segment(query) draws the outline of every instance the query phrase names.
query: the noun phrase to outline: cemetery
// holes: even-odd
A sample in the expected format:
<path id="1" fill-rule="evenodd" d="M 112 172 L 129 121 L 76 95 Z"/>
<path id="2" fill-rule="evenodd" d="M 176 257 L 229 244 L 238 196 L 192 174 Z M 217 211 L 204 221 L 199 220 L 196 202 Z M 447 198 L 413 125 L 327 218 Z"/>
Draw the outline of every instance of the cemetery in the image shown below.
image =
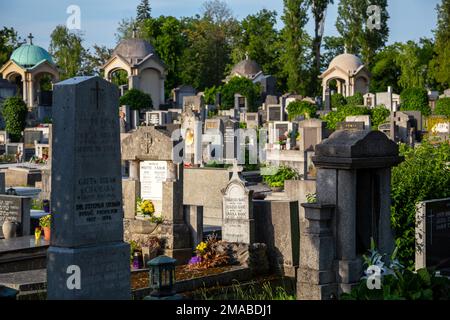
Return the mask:
<path id="1" fill-rule="evenodd" d="M 381 81 L 374 65 L 386 56 L 367 57 L 346 43 L 309 73 L 311 92 L 301 82 L 290 57 L 285 62 L 293 71 L 286 76 L 263 58 L 266 48 L 236 47 L 225 61 L 201 65 L 204 58 L 218 53 L 200 53 L 191 69 L 184 65 L 185 54 L 162 50 L 162 29 L 151 15 L 148 1 L 142 1 L 137 12 L 149 14 L 140 21 L 124 26 L 115 48 L 107 49 L 93 68 L 70 73 L 62 62 L 54 39 L 48 52 L 31 34 L 7 53 L 0 45 L 0 54 L 8 57 L 0 65 L 0 300 L 322 300 L 448 300 L 450 289 L 450 138 L 450 79 L 435 78 L 435 87 L 402 79 Z M 181 33 L 182 23 L 172 16 L 175 30 Z M 402 280 L 417 284 L 414 290 L 406 290 Z M 450 1 L 444 0 L 438 8 L 450 8 Z M 220 1 L 206 1 L 211 6 L 228 4 Z M 78 36 L 60 26 L 68 38 Z M 400 77 L 408 77 L 404 67 L 399 66 Z M 342 11 L 346 0 L 335 3 Z M 196 75 L 212 67 L 214 72 Z"/>

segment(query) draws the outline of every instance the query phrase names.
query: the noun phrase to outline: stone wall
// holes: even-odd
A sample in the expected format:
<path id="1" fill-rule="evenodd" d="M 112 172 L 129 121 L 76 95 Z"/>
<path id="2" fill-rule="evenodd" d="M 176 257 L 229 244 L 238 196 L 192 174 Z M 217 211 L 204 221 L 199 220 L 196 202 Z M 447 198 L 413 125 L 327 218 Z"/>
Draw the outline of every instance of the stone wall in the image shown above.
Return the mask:
<path id="1" fill-rule="evenodd" d="M 300 225 L 299 220 L 298 205 L 298 201 L 275 201 L 253 200 L 256 235 L 256 242 L 266 243 L 271 270 L 277 273 L 292 277 L 296 277 L 296 269 L 299 263 L 299 244 L 300 236 L 299 231 Z"/>
<path id="2" fill-rule="evenodd" d="M 183 191 L 184 189 L 183 202 L 184 205 L 198 206 L 203 207 L 203 220 L 205 225 L 213 225 L 222 226 L 222 195 L 221 190 L 227 187 L 230 177 L 230 173 L 227 169 L 207 168 L 199 168 L 197 169 L 185 169 L 183 183 L 184 181 Z"/>

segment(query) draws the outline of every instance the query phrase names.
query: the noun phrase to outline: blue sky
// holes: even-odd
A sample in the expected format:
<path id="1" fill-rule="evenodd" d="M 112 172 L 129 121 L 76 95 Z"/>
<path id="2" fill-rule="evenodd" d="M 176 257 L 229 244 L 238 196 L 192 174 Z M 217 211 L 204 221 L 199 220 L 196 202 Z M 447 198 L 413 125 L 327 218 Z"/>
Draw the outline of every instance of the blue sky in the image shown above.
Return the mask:
<path id="1" fill-rule="evenodd" d="M 96 43 L 110 47 L 114 47 L 116 43 L 115 34 L 118 23 L 122 18 L 135 16 L 136 7 L 140 0 L 41 0 L 37 1 L 23 0 L 0 0 L 0 26 L 14 27 L 23 38 L 31 32 L 35 35 L 34 43 L 48 49 L 51 31 L 59 24 L 65 24 L 69 15 L 66 12 L 68 6 L 74 4 L 81 8 L 81 27 L 84 33 L 85 46 L 89 47 Z M 432 31 L 436 25 L 436 5 L 441 1 L 437 0 L 388 0 L 391 19 L 389 19 L 390 33 L 389 43 L 398 41 L 417 40 L 423 37 L 432 37 Z M 172 15 L 177 17 L 190 16 L 201 12 L 202 0 L 150 0 L 153 16 L 166 15 Z M 277 11 L 279 20 L 282 14 L 283 0 L 225 0 L 233 10 L 235 16 L 240 19 L 259 10 L 264 8 Z M 337 35 L 335 27 L 338 0 L 335 0 L 335 4 L 328 9 L 325 30 L 325 35 Z M 310 20 L 308 27 L 308 32 L 313 33 L 313 26 Z M 278 27 L 282 26 L 280 21 Z"/>

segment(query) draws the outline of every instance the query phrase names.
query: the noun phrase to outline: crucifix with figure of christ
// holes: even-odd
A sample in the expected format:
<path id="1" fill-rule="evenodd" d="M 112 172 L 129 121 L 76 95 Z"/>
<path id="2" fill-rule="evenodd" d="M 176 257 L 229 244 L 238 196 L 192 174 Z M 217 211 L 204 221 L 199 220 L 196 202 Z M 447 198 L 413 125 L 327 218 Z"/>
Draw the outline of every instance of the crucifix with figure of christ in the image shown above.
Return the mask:
<path id="1" fill-rule="evenodd" d="M 100 90 L 99 83 L 100 82 L 96 81 L 96 87 L 91 89 L 91 91 L 95 91 L 96 97 L 96 106 L 98 110 L 99 108 L 99 93 L 105 90 L 101 89 Z"/>

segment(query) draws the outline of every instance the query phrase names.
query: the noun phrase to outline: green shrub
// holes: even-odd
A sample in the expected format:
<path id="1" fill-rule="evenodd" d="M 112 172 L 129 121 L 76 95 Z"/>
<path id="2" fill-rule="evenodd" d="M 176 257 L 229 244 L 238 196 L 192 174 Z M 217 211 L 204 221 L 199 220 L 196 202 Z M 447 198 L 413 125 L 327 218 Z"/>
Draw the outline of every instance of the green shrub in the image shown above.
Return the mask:
<path id="1" fill-rule="evenodd" d="M 204 91 L 204 95 L 205 103 L 210 105 L 214 105 L 216 102 L 216 96 L 218 92 L 219 94 L 220 87 L 212 86 L 214 87 L 208 88 L 207 87 Z"/>
<path id="2" fill-rule="evenodd" d="M 350 294 L 343 294 L 341 297 L 342 300 L 448 300 L 450 296 L 450 280 L 445 277 L 437 277 L 433 272 L 422 269 L 415 272 L 406 270 L 401 273 L 397 273 L 394 275 L 387 275 L 383 277 L 382 284 L 380 289 L 369 289 L 367 285 L 367 280 L 361 280 L 357 287 L 352 290 Z"/>
<path id="3" fill-rule="evenodd" d="M 23 130 L 25 129 L 26 124 L 26 120 L 28 112 L 28 109 L 25 102 L 19 97 L 8 97 L 3 103 L 2 113 L 6 126 L 6 130 L 9 134 L 12 142 L 19 142 L 21 138 Z"/>
<path id="4" fill-rule="evenodd" d="M 135 110 L 139 110 L 147 108 L 152 108 L 153 106 L 152 100 L 151 96 L 139 90 L 135 89 L 130 89 L 119 99 L 120 105 L 126 105 L 130 107 L 131 109 Z"/>
<path id="5" fill-rule="evenodd" d="M 419 111 L 425 116 L 429 116 L 431 113 L 431 109 L 428 102 L 428 95 L 426 90 L 422 88 L 416 88 L 408 88 L 402 91 L 400 96 L 401 100 L 401 111 Z"/>
<path id="6" fill-rule="evenodd" d="M 275 167 L 263 168 L 262 173 L 264 182 L 268 184 L 271 188 L 284 188 L 284 184 L 285 180 L 294 180 L 299 178 L 299 175 L 297 171 L 289 167 L 283 166 Z"/>
<path id="7" fill-rule="evenodd" d="M 346 98 L 346 100 L 348 105 L 359 106 L 364 105 L 364 99 L 362 94 L 358 92 L 354 95 Z"/>
<path id="8" fill-rule="evenodd" d="M 447 164 L 450 160 L 450 146 L 447 142 L 434 145 L 425 140 L 422 144 L 413 148 L 403 144 L 400 147 L 400 154 L 405 157 L 405 161 L 392 169 L 392 183 L 391 196 L 392 200 L 391 209 L 391 223 L 395 232 L 396 240 L 396 244 L 399 249 L 399 258 L 401 263 L 410 268 L 413 268 L 415 256 L 415 220 L 416 204 L 422 201 L 450 197 L 450 171 L 447 167 Z"/>
<path id="9" fill-rule="evenodd" d="M 322 117 L 323 120 L 327 122 L 327 128 L 331 130 L 336 130 L 336 126 L 338 122 L 344 122 L 347 116 L 368 115 L 370 114 L 370 110 L 366 107 L 358 106 L 340 106 L 337 111 L 333 111 Z"/>
<path id="10" fill-rule="evenodd" d="M 370 110 L 370 113 L 372 125 L 373 129 L 378 130 L 379 125 L 385 123 L 388 119 L 390 115 L 390 111 L 382 105 L 380 105 Z"/>
<path id="11" fill-rule="evenodd" d="M 443 115 L 449 118 L 450 118 L 450 97 L 446 97 L 438 100 L 435 107 L 434 114 L 439 115 Z"/>
<path id="12" fill-rule="evenodd" d="M 246 78 L 242 77 L 233 77 L 229 82 L 223 85 L 221 89 L 217 89 L 222 93 L 222 102 L 221 109 L 228 110 L 233 108 L 235 99 L 234 95 L 238 93 L 247 98 L 248 108 L 250 112 L 256 111 L 258 108 L 258 104 L 261 92 L 261 88 L 259 84 L 255 84 L 250 80 Z"/>
<path id="13" fill-rule="evenodd" d="M 312 117 L 315 117 L 317 109 L 317 107 L 313 104 L 309 102 L 305 101 L 294 101 L 289 104 L 287 108 L 289 120 L 291 121 L 292 120 L 299 116 L 305 116 L 306 120 Z"/>
<path id="14" fill-rule="evenodd" d="M 331 107 L 334 108 L 338 108 L 346 105 L 347 103 L 346 98 L 341 94 L 337 93 L 331 96 Z"/>

